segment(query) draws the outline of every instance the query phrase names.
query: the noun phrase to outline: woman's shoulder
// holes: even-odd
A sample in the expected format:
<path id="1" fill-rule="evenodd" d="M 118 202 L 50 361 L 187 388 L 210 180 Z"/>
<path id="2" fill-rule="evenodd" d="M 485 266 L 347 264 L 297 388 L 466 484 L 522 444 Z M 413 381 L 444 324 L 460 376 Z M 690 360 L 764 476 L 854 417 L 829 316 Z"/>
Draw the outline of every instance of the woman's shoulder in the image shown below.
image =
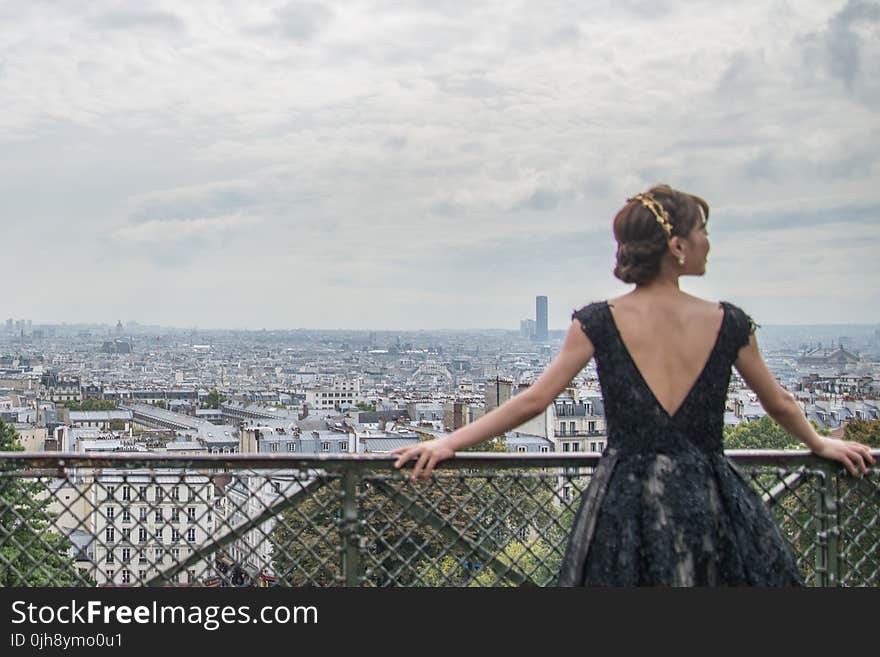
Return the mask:
<path id="1" fill-rule="evenodd" d="M 575 314 L 591 313 L 609 305 L 609 302 L 606 300 L 599 300 L 584 304 L 581 308 L 573 310 L 572 316 L 577 315 Z"/>
<path id="2" fill-rule="evenodd" d="M 740 347 L 749 342 L 749 337 L 760 325 L 755 322 L 751 316 L 739 306 L 729 301 L 720 301 L 719 303 L 724 307 L 730 328 L 730 334 L 733 336 L 736 347 Z"/>
<path id="3" fill-rule="evenodd" d="M 718 304 L 724 307 L 728 315 L 739 321 L 743 321 L 754 326 L 758 326 L 747 312 L 737 305 L 728 301 L 723 300 L 718 302 Z"/>
<path id="4" fill-rule="evenodd" d="M 601 315 L 603 310 L 609 305 L 607 300 L 601 300 L 588 303 L 577 309 L 573 309 L 571 316 L 572 320 L 580 320 L 582 324 L 592 320 Z"/>
<path id="5" fill-rule="evenodd" d="M 603 300 L 601 301 L 594 301 L 587 304 L 578 309 L 574 309 L 571 316 L 572 321 L 577 320 L 589 339 L 597 346 L 598 341 L 601 341 L 604 332 L 603 323 L 603 310 L 607 308 L 608 302 Z"/>

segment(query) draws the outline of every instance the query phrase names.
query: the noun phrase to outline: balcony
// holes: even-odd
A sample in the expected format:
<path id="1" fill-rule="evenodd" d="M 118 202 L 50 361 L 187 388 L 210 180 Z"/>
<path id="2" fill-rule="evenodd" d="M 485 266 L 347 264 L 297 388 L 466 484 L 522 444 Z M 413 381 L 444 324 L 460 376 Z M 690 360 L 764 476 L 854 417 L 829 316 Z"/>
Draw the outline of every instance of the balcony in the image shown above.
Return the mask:
<path id="1" fill-rule="evenodd" d="M 0 480 L 5 506 L 0 507 L 0 585 L 91 586 L 108 584 L 102 565 L 89 556 L 115 549 L 122 560 L 120 545 L 105 542 L 107 521 L 98 515 L 109 484 L 149 484 L 160 489 L 183 487 L 188 492 L 179 508 L 194 507 L 195 526 L 211 530 L 177 536 L 170 518 L 149 532 L 168 526 L 175 547 L 156 560 L 154 551 L 142 552 L 137 563 L 150 566 L 132 577 L 130 585 L 155 586 L 172 583 L 215 586 L 554 586 L 573 514 L 600 455 L 591 453 L 545 454 L 465 454 L 441 465 L 431 482 L 415 484 L 393 468 L 393 458 L 385 455 L 303 456 L 284 455 L 203 455 L 184 458 L 144 454 L 96 455 L 0 452 Z M 837 466 L 802 451 L 730 451 L 728 455 L 764 499 L 794 549 L 806 583 L 816 586 L 880 586 L 880 467 L 855 480 Z M 50 496 L 59 480 L 79 491 L 78 498 L 64 501 Z"/>

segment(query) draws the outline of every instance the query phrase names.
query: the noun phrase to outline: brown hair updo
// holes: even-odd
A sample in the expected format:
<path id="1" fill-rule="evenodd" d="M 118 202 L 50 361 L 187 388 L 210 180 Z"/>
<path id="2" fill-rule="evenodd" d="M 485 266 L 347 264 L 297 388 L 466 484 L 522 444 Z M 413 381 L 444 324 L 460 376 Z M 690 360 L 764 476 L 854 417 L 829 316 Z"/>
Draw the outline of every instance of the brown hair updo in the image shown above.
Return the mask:
<path id="1" fill-rule="evenodd" d="M 673 231 L 668 236 L 652 211 L 638 200 L 632 199 L 614 216 L 613 231 L 618 244 L 614 276 L 626 283 L 645 284 L 651 281 L 659 272 L 662 260 L 668 248 L 668 239 L 673 236 L 686 237 L 695 226 L 701 224 L 704 216 L 708 219 L 709 207 L 705 200 L 697 196 L 675 190 L 663 184 L 652 187 L 648 192 L 666 211 Z"/>

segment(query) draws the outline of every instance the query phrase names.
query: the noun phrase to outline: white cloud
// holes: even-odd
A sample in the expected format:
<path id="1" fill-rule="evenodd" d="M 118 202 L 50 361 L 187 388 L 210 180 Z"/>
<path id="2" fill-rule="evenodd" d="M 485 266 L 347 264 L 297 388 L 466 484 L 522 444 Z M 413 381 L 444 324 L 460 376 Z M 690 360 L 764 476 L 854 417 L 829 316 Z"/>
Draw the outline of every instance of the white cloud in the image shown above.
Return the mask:
<path id="1" fill-rule="evenodd" d="M 206 294 L 221 284 L 254 314 L 271 309 L 266 326 L 351 326 L 353 314 L 370 327 L 511 326 L 532 311 L 534 293 L 551 296 L 551 324 L 564 326 L 571 306 L 625 289 L 612 276 L 611 218 L 626 197 L 659 180 L 706 196 L 714 208 L 712 266 L 706 279 L 686 283 L 703 294 L 746 300 L 773 293 L 767 321 L 826 321 L 823 303 L 803 303 L 801 289 L 817 300 L 834 296 L 838 316 L 878 322 L 877 306 L 858 302 L 858 295 L 878 295 L 874 280 L 850 265 L 876 246 L 878 153 L 878 13 L 865 0 L 719 4 L 714 2 L 408 2 L 187 3 L 17 3 L 0 6 L 0 148 L 0 190 L 9 212 L 7 236 L 53 257 L 9 298 L 16 314 L 49 318 L 37 291 L 75 265 L 124 292 L 142 288 L 144 267 L 166 291 L 179 279 Z M 103 318 L 101 305 L 71 305 L 69 321 L 129 317 L 187 325 L 238 325 L 220 309 L 168 293 L 152 318 L 141 299 L 122 300 L 128 309 Z M 98 254 L 85 265 L 75 240 L 90 234 Z M 768 236 L 785 240 L 787 252 L 766 265 Z M 12 256 L 12 266 L 25 266 L 30 252 L 24 247 Z M 765 285 L 741 272 L 765 272 L 774 279 Z M 280 306 L 270 301 L 293 291 L 297 300 Z"/>

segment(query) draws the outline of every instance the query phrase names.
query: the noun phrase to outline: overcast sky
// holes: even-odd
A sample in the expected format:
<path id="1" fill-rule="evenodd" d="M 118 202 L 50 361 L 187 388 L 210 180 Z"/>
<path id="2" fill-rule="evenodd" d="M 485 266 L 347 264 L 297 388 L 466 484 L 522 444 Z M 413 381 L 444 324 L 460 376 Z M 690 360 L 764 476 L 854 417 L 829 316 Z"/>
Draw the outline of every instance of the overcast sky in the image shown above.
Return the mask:
<path id="1" fill-rule="evenodd" d="M 120 2 L 27 0 L 0 2 L 0 183 L 4 283 L 0 315 L 42 322 L 128 322 L 216 328 L 515 328 L 535 311 L 534 295 L 548 295 L 550 328 L 566 328 L 572 308 L 628 291 L 612 274 L 614 254 L 611 220 L 626 198 L 659 181 L 699 194 L 709 200 L 711 249 L 706 277 L 681 279 L 686 292 L 740 304 L 760 323 L 880 322 L 880 37 L 880 3 L 861 0 L 714 2 L 645 0 L 498 2 L 463 0 L 307 2 Z"/>

